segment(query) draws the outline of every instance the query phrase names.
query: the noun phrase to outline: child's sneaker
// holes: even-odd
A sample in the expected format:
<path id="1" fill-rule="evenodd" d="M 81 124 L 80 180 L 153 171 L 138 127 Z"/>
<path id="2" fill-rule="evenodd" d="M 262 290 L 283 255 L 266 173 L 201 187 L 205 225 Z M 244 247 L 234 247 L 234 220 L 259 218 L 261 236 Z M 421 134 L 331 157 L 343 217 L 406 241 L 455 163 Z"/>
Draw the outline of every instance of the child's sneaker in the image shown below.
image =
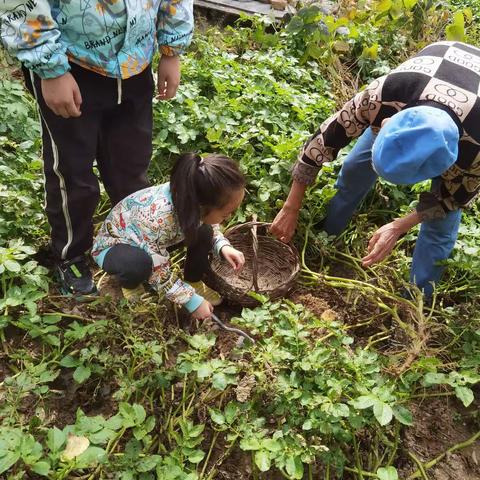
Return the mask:
<path id="1" fill-rule="evenodd" d="M 197 282 L 188 282 L 195 290 L 197 294 L 202 296 L 206 300 L 213 306 L 217 306 L 222 303 L 223 299 L 219 293 L 205 285 L 205 283 L 201 281 Z"/>
<path id="2" fill-rule="evenodd" d="M 122 292 L 123 296 L 127 301 L 132 302 L 138 302 L 143 294 L 145 294 L 145 289 L 144 287 L 141 283 L 140 285 L 132 289 L 122 288 Z"/>
<path id="3" fill-rule="evenodd" d="M 85 254 L 72 259 L 63 261 L 56 263 L 54 271 L 59 283 L 62 294 L 67 295 L 72 295 L 78 299 L 81 299 L 84 295 L 97 295 L 97 291 Z"/>

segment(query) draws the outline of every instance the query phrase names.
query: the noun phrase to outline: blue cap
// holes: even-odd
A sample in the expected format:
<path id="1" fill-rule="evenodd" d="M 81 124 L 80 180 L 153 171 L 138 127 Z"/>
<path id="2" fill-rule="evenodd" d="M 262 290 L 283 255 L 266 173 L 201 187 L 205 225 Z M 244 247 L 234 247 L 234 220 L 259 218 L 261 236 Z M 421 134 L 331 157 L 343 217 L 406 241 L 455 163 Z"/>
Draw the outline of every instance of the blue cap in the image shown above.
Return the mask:
<path id="1" fill-rule="evenodd" d="M 381 128 L 372 148 L 372 158 L 373 166 L 378 175 L 390 182 L 396 184 L 413 184 L 436 177 L 442 174 L 454 164 L 458 157 L 459 130 L 457 125 L 448 113 L 441 109 L 428 106 L 419 106 L 406 109 L 392 116 L 390 120 Z"/>

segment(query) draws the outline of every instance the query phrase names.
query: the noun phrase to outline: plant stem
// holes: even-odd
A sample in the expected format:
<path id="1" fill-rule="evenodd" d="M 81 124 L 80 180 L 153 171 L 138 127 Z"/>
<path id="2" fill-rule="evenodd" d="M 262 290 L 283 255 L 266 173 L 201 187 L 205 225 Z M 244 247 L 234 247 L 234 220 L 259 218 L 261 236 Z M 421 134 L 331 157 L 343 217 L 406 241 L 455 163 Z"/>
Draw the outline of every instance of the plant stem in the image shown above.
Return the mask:
<path id="1" fill-rule="evenodd" d="M 418 468 L 417 472 L 418 471 L 423 479 L 424 480 L 429 480 L 429 478 L 422 463 L 412 452 L 409 451 L 407 452 L 410 458 L 414 461 Z"/>
<path id="2" fill-rule="evenodd" d="M 363 480 L 364 476 L 363 476 L 361 460 L 360 459 L 358 445 L 356 437 L 354 433 L 355 432 L 352 432 L 352 436 L 354 448 L 355 462 L 357 470 L 358 475 L 360 479 L 361 480 Z"/>
<path id="3" fill-rule="evenodd" d="M 422 465 L 425 470 L 429 469 L 434 466 L 447 455 L 467 447 L 473 444 L 480 436 L 480 430 L 471 437 L 463 442 L 458 443 L 452 446 L 444 452 L 438 456 Z M 407 480 L 412 480 L 421 477 L 423 472 L 419 469 L 408 477 Z"/>
<path id="4" fill-rule="evenodd" d="M 351 473 L 361 474 L 362 475 L 366 477 L 374 478 L 378 478 L 379 477 L 375 474 L 371 472 L 363 471 L 365 470 L 360 470 L 356 468 L 344 467 L 345 470 Z"/>
<path id="5" fill-rule="evenodd" d="M 216 443 L 217 439 L 219 435 L 219 431 L 215 431 L 214 437 L 213 438 L 206 458 L 201 472 L 198 480 L 202 480 L 204 478 L 204 474 L 214 447 Z"/>

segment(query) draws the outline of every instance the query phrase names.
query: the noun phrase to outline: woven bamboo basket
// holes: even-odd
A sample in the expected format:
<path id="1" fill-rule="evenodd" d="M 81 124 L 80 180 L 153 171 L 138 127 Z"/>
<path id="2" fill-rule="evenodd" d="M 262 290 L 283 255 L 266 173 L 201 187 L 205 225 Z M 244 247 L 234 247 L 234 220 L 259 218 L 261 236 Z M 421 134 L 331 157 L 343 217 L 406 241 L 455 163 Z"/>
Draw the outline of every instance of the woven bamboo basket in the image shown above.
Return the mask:
<path id="1" fill-rule="evenodd" d="M 247 294 L 252 291 L 275 299 L 284 296 L 291 290 L 300 271 L 299 257 L 296 249 L 290 244 L 286 244 L 278 240 L 268 233 L 269 223 L 255 222 L 250 222 L 233 227 L 224 234 L 233 246 L 245 255 L 245 265 L 239 273 L 235 272 L 228 263 L 217 258 L 213 258 L 211 264 L 211 270 L 206 279 L 207 284 L 216 290 L 229 302 L 248 307 L 258 306 L 258 301 Z"/>

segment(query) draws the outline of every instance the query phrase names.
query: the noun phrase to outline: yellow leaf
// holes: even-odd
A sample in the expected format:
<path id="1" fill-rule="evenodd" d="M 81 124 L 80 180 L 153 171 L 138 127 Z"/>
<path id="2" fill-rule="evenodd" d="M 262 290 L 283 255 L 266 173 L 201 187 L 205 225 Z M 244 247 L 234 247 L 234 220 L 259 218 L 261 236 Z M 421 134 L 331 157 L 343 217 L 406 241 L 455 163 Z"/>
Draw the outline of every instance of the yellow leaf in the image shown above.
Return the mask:
<path id="1" fill-rule="evenodd" d="M 82 436 L 78 436 L 70 434 L 68 437 L 66 447 L 62 455 L 62 460 L 71 460 L 80 455 L 88 448 L 90 443 L 88 439 Z"/>
<path id="2" fill-rule="evenodd" d="M 473 19 L 473 13 L 471 8 L 469 6 L 467 9 L 466 7 L 463 11 L 464 16 L 468 23 L 471 23 Z"/>
<path id="3" fill-rule="evenodd" d="M 375 8 L 377 12 L 382 13 L 386 12 L 390 10 L 392 6 L 392 0 L 381 0 Z"/>
<path id="4" fill-rule="evenodd" d="M 377 59 L 378 55 L 378 44 L 375 44 L 370 47 L 364 47 L 362 54 L 363 59 L 364 58 Z"/>
<path id="5" fill-rule="evenodd" d="M 417 0 L 403 0 L 403 3 L 406 9 L 410 11 L 411 10 L 414 8 L 417 3 Z"/>

